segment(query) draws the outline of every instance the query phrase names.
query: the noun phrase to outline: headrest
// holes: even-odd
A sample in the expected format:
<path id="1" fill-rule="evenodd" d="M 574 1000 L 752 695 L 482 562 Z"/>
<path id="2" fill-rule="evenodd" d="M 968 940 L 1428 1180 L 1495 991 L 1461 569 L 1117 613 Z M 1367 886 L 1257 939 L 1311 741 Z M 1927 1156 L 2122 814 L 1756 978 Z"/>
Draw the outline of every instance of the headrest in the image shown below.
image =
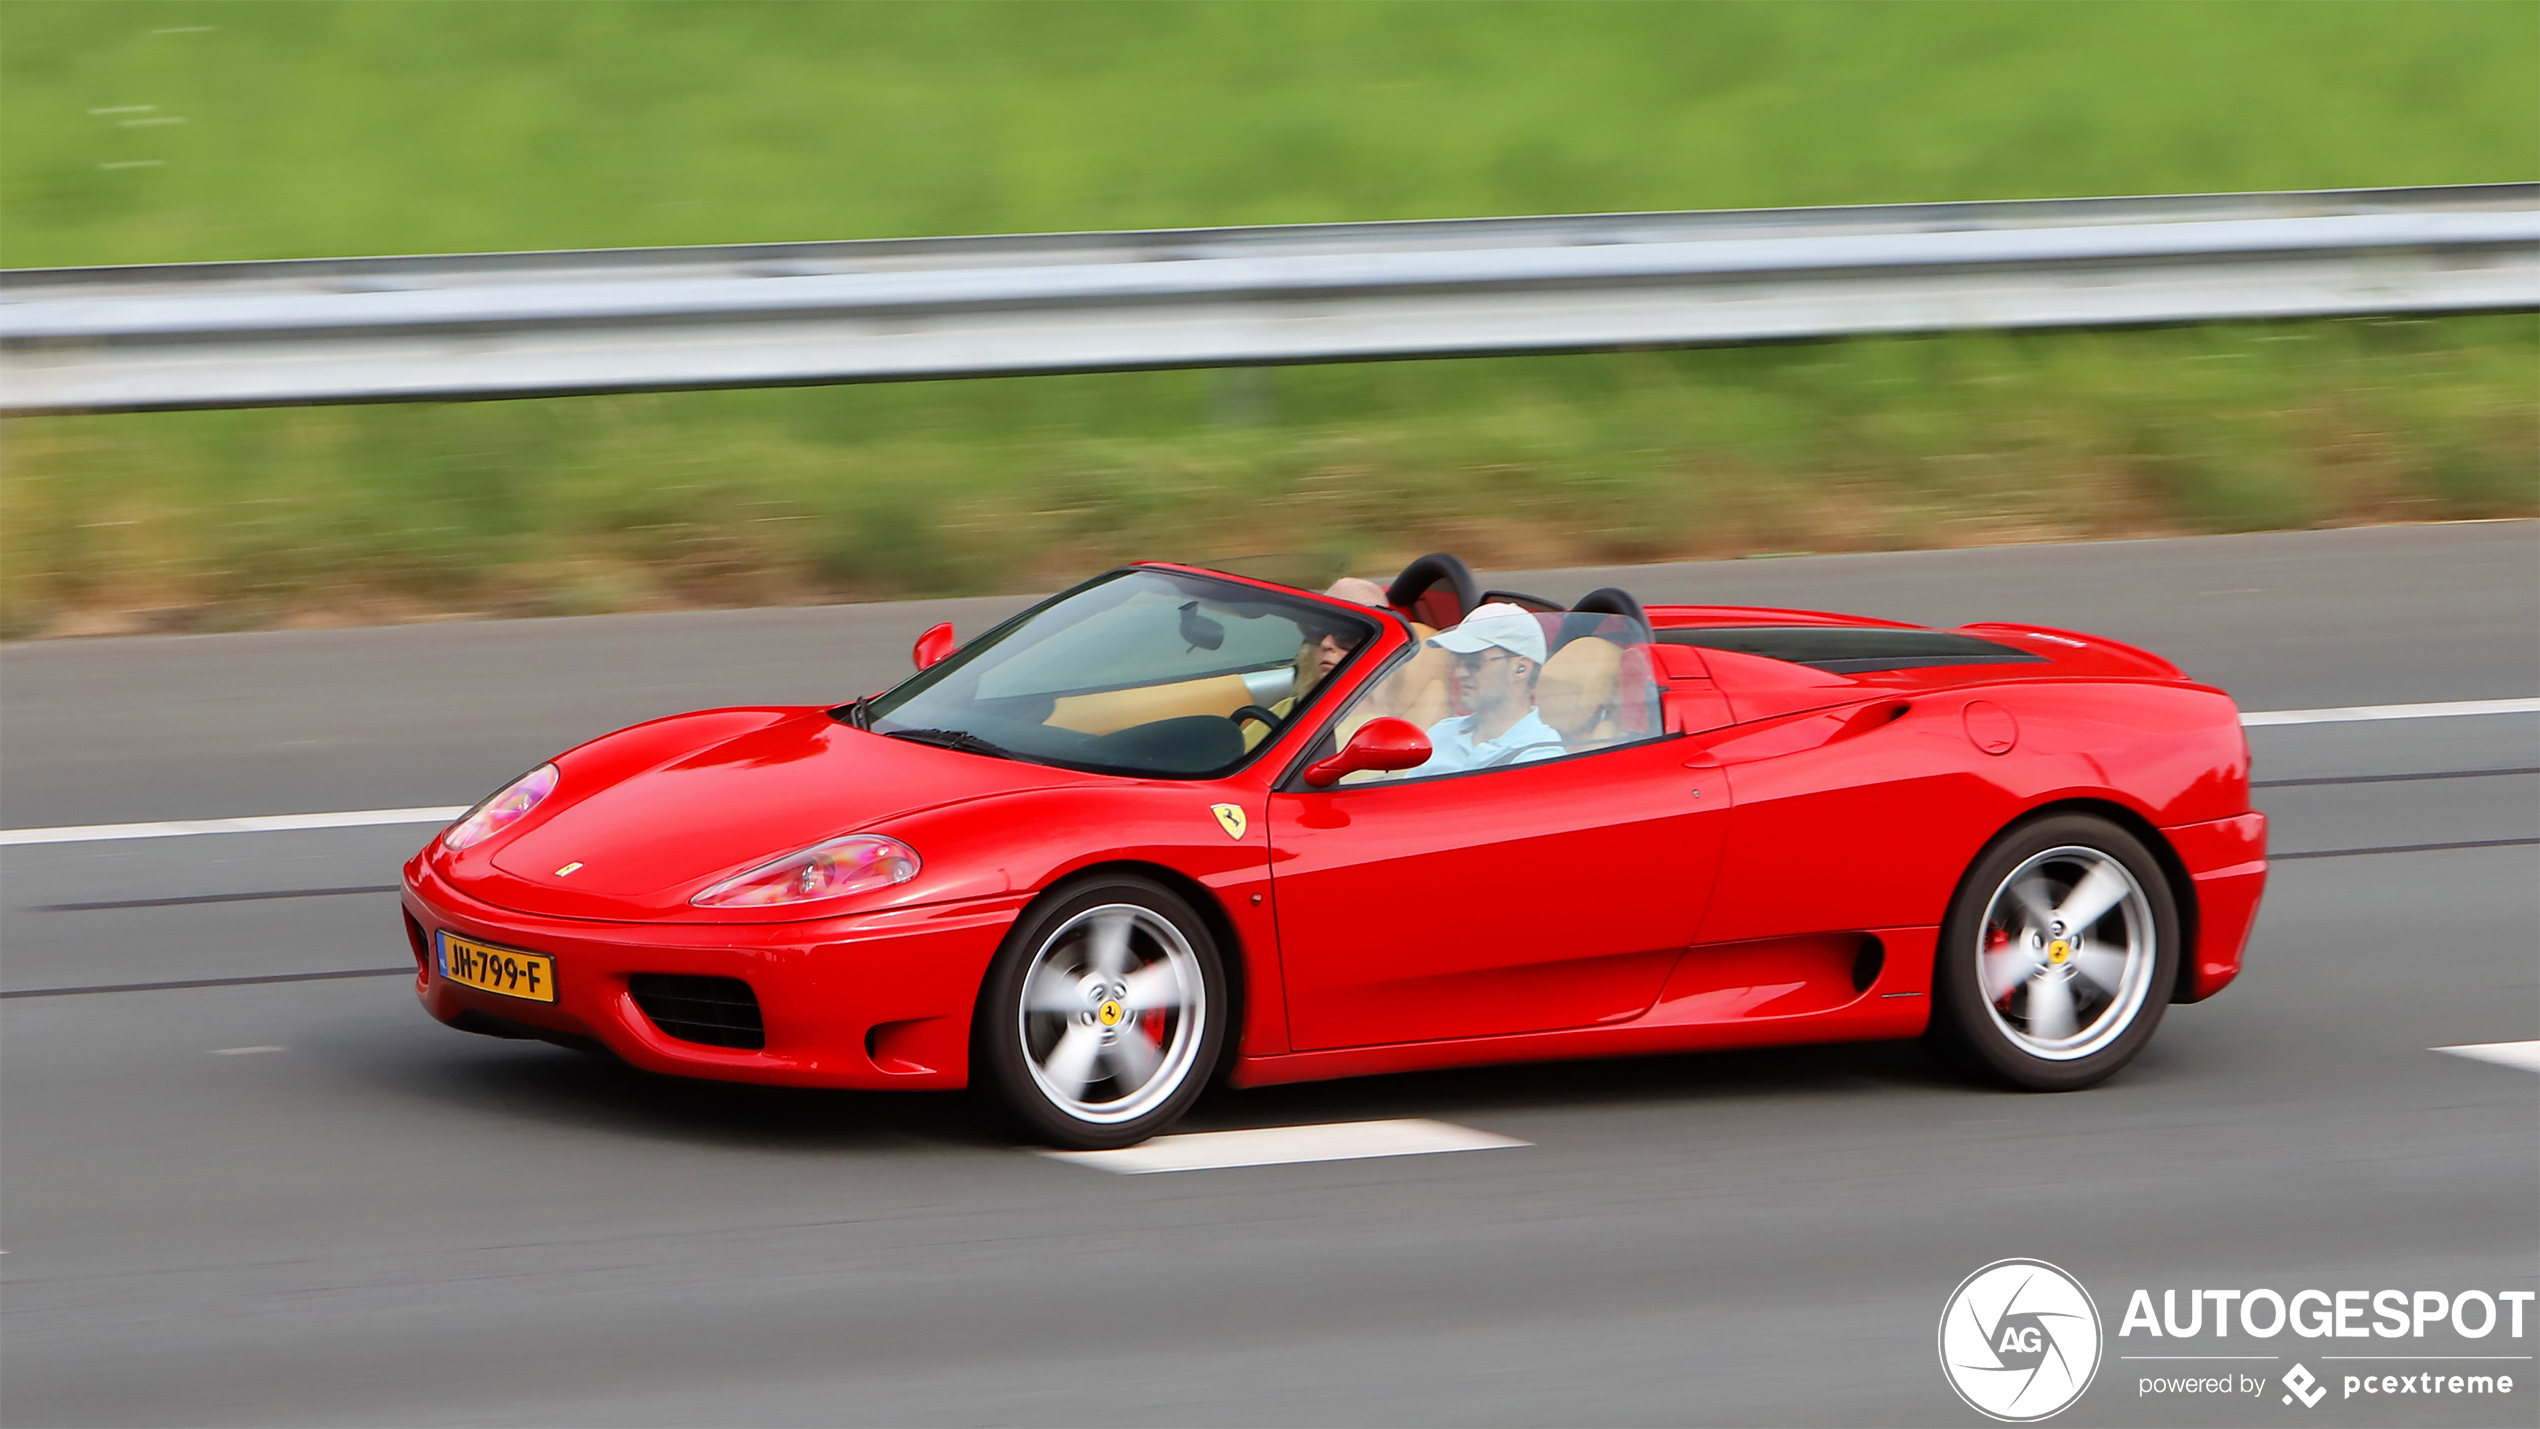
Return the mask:
<path id="1" fill-rule="evenodd" d="M 1411 619 L 1443 627 L 1458 623 L 1481 602 L 1480 586 L 1468 567 L 1457 557 L 1442 552 L 1426 555 L 1408 565 L 1387 589 L 1387 599 L 1393 607 Z"/>

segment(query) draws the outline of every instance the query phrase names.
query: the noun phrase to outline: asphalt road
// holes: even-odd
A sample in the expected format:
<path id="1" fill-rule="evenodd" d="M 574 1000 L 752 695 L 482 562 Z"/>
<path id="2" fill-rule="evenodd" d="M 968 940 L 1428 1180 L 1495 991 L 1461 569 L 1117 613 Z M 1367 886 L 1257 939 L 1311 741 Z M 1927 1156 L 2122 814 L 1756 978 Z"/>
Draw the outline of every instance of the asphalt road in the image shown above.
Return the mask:
<path id="1" fill-rule="evenodd" d="M 2540 1360 L 2491 1361 L 2517 1388 L 2485 1399 L 2146 1398 L 2116 1322 L 2133 1288 L 2531 1289 L 2540 1278 L 2540 1077 L 2427 1049 L 2540 1036 L 2540 717 L 2510 715 L 2252 730 L 2279 852 L 2332 854 L 2280 861 L 2244 979 L 2213 1002 L 2176 1009 L 2130 1071 L 2091 1093 L 2026 1097 L 1956 1083 L 1906 1045 L 1811 1049 L 1418 1075 L 1226 1095 L 1202 1107 L 1203 1128 L 1429 1116 L 1535 1143 L 1453 1155 L 1117 1178 L 998 1145 L 952 1097 L 807 1094 L 664 1081 L 562 1050 L 465 1036 L 428 1021 L 398 977 L 11 997 L 0 1008 L 0 1412 L 5 1424 L 450 1423 L 1971 1423 L 1932 1347 L 1941 1303 L 1964 1275 L 2002 1256 L 2043 1257 L 2076 1273 L 2107 1317 L 2109 1364 L 2063 1423 L 2501 1423 L 2540 1418 Z M 1018 602 L 970 602 L 17 645 L 0 652 L 0 823 L 10 827 L 463 803 L 566 744 L 636 718 L 706 704 L 830 699 L 886 684 L 934 618 L 972 630 Z M 2528 696 L 2540 691 L 2540 527 L 2492 524 L 1509 575 L 1501 583 L 1563 597 L 1612 581 L 1644 597 L 1842 608 L 1929 622 L 2029 618 L 2148 644 L 2261 709 Z M 426 829 L 396 827 L 10 848 L 0 862 L 0 987 L 12 991 L 393 967 L 407 958 L 388 894 L 330 891 L 387 885 Z M 2522 1338 L 2204 1342 L 2269 1375 L 2335 1354 L 2535 1353 L 2540 1313 Z M 2337 851 L 2498 840 L 2525 842 L 2410 854 Z"/>

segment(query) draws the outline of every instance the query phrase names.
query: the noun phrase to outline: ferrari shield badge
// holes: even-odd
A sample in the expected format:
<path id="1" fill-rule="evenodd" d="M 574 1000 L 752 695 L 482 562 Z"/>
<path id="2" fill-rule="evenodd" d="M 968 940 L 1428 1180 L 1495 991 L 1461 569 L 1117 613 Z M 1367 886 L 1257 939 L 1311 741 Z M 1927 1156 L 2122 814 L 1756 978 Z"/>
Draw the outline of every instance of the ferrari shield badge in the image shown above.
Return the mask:
<path id="1" fill-rule="evenodd" d="M 1245 835 L 1247 827 L 1247 818 L 1243 809 L 1236 805 L 1220 803 L 1212 806 L 1212 813 L 1231 838 L 1241 840 Z"/>

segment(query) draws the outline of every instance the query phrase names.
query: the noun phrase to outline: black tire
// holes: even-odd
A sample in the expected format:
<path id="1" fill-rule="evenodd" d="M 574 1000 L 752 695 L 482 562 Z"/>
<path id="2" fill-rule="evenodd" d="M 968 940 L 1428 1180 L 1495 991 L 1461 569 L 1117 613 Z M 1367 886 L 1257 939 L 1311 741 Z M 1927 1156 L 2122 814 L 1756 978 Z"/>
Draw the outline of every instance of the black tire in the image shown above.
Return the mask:
<path id="1" fill-rule="evenodd" d="M 1937 947 L 1930 1042 L 1955 1064 L 2021 1089 L 2073 1091 L 2099 1083 L 2127 1064 L 2154 1034 L 2176 982 L 2182 928 L 2172 890 L 2157 860 L 2136 836 L 2106 819 L 2076 812 L 2037 819 L 2004 833 L 1975 860 L 1948 908 Z M 2116 900 L 2081 928 L 2066 928 L 2112 892 Z"/>
<path id="2" fill-rule="evenodd" d="M 1029 1137 L 1069 1149 L 1107 1149 L 1135 1144 L 1170 1128 L 1202 1094 L 1218 1068 L 1235 1009 L 1224 964 L 1207 925 L 1182 896 L 1157 882 L 1130 875 L 1106 875 L 1058 888 L 1029 907 L 1011 930 L 983 985 L 973 1048 L 974 1084 Z M 1072 1097 L 1065 1093 L 1080 1060 L 1087 1074 Z M 1116 930 L 1121 950 L 1116 967 L 1105 966 Z"/>

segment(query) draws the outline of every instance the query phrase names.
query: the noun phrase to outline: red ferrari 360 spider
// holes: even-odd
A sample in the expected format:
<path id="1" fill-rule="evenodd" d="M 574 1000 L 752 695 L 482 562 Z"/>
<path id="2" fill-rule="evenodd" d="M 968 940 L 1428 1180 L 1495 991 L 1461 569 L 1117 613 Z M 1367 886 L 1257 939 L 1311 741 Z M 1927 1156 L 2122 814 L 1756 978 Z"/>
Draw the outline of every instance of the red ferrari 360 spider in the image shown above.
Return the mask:
<path id="1" fill-rule="evenodd" d="M 601 1047 L 656 1072 L 812 1087 L 982 1087 L 1042 1138 L 1076 1148 L 1130 1144 L 1172 1124 L 1215 1077 L 1246 1085 L 1487 1062 L 1926 1035 L 1965 1065 L 2022 1088 L 2077 1089 L 2111 1075 L 2146 1043 L 2168 1003 L 2202 1000 L 2235 977 L 2265 878 L 2264 818 L 2249 807 L 2247 748 L 2232 700 L 2153 655 L 2106 639 L 2005 623 L 1940 630 L 1784 609 L 1641 605 L 1609 588 L 1571 606 L 1480 588 L 1460 561 L 1426 556 L 1368 605 L 1223 571 L 1144 563 L 1100 575 L 959 646 L 941 625 L 917 643 L 918 672 L 886 692 L 834 707 L 727 708 L 656 720 L 591 741 L 526 774 L 440 834 L 405 867 L 403 908 L 425 1008 L 459 1029 Z"/>

